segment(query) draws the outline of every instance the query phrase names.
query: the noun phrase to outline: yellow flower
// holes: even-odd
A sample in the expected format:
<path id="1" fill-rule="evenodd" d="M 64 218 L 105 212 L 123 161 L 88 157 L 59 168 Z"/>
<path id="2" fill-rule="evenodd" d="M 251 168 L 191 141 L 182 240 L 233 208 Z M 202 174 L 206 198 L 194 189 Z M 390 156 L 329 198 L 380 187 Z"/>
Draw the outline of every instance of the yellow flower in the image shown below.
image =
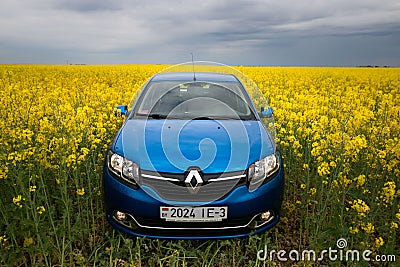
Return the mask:
<path id="1" fill-rule="evenodd" d="M 378 157 L 382 159 L 386 157 L 386 152 L 382 150 L 379 150 L 378 153 Z"/>
<path id="2" fill-rule="evenodd" d="M 359 199 L 355 201 L 349 201 L 349 204 L 353 205 L 350 207 L 357 211 L 359 216 L 361 217 L 365 217 L 367 212 L 369 212 L 370 208 L 369 207 L 363 200 Z"/>
<path id="3" fill-rule="evenodd" d="M 1 246 L 5 246 L 7 241 L 7 239 L 6 235 L 2 235 L 1 237 L 0 235 L 0 244 Z"/>
<path id="4" fill-rule="evenodd" d="M 38 206 L 37 209 L 38 214 L 43 214 L 41 213 L 45 212 L 45 210 L 44 206 Z"/>
<path id="5" fill-rule="evenodd" d="M 369 234 L 373 233 L 375 229 L 374 230 L 374 226 L 370 223 L 369 223 L 366 225 L 361 226 L 361 227 L 365 232 Z"/>
<path id="6" fill-rule="evenodd" d="M 89 149 L 84 147 L 82 148 L 81 149 L 81 153 L 86 156 L 89 152 Z"/>
<path id="7" fill-rule="evenodd" d="M 392 204 L 396 194 L 396 186 L 395 182 L 391 181 L 385 183 L 383 188 L 382 189 L 380 197 L 384 202 L 388 204 Z"/>
<path id="8" fill-rule="evenodd" d="M 21 195 L 16 196 L 18 197 L 13 197 L 13 203 L 19 207 L 20 208 L 22 208 L 22 204 L 21 203 L 23 199 Z"/>
<path id="9" fill-rule="evenodd" d="M 23 244 L 24 247 L 27 247 L 33 244 L 34 242 L 32 237 L 28 237 L 30 238 L 25 238 Z"/>
<path id="10" fill-rule="evenodd" d="M 309 192 L 311 195 L 312 196 L 317 192 L 316 187 L 315 189 L 314 187 L 310 189 Z"/>
<path id="11" fill-rule="evenodd" d="M 341 183 L 346 186 L 347 186 L 352 183 L 352 180 L 347 178 L 347 176 L 345 175 L 342 174 L 344 173 L 339 173 L 339 175 L 338 175 L 341 180 Z"/>
<path id="12" fill-rule="evenodd" d="M 365 184 L 365 180 L 366 176 L 364 175 L 360 175 L 354 179 L 357 183 L 356 186 L 358 188 L 364 185 Z"/>
<path id="13" fill-rule="evenodd" d="M 13 198 L 13 203 L 15 204 L 19 203 L 22 199 L 22 197 L 23 196 L 19 195 L 18 196 Z"/>
<path id="14" fill-rule="evenodd" d="M 349 229 L 350 233 L 355 234 L 357 234 L 359 231 L 357 227 L 350 227 Z"/>
<path id="15" fill-rule="evenodd" d="M 29 190 L 30 192 L 34 192 L 35 191 L 37 187 L 34 185 L 32 186 L 30 186 Z"/>
<path id="16" fill-rule="evenodd" d="M 306 185 L 302 183 L 300 186 L 301 189 L 305 189 L 306 187 Z"/>
<path id="17" fill-rule="evenodd" d="M 318 173 L 320 176 L 324 176 L 330 174 L 330 167 L 328 163 L 326 162 L 322 162 L 318 167 Z"/>
<path id="18" fill-rule="evenodd" d="M 9 171 L 7 167 L 8 166 L 3 166 L 2 168 L 4 169 L 0 169 L 0 179 L 4 179 L 7 178 L 8 171 Z"/>
<path id="19" fill-rule="evenodd" d="M 391 222 L 391 224 L 390 228 L 393 229 L 398 229 L 398 224 L 395 222 Z"/>
<path id="20" fill-rule="evenodd" d="M 382 237 L 377 238 L 375 240 L 375 244 L 377 248 L 379 248 L 384 245 L 384 241 Z"/>
<path id="21" fill-rule="evenodd" d="M 83 196 L 85 193 L 85 192 L 84 188 L 80 188 L 82 189 L 77 189 L 76 192 L 79 196 Z"/>

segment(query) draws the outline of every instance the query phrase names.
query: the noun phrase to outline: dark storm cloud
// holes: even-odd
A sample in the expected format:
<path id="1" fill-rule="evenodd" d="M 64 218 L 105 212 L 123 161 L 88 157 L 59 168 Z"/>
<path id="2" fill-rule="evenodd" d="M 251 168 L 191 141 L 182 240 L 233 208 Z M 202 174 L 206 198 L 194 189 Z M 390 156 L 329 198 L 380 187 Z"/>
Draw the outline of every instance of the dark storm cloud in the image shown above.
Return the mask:
<path id="1" fill-rule="evenodd" d="M 65 9 L 73 11 L 82 12 L 108 11 L 114 11 L 118 10 L 122 8 L 121 2 L 119 1 L 106 0 L 102 1 L 92 0 L 57 0 L 53 2 L 54 8 Z"/>
<path id="2" fill-rule="evenodd" d="M 400 4 L 396 0 L 380 1 L 365 0 L 345 1 L 340 0 L 330 1 L 309 0 L 305 1 L 282 0 L 278 1 L 261 0 L 245 1 L 233 0 L 217 1 L 213 0 L 193 1 L 173 0 L 169 1 L 153 0 L 146 1 L 76 0 L 62 0 L 10 1 L 0 0 L 2 7 L 0 11 L 0 62 L 31 62 L 64 63 L 60 61 L 95 63 L 171 63 L 189 60 L 192 51 L 198 60 L 215 60 L 230 64 L 319 65 L 343 65 L 378 64 L 397 65 L 400 60 L 400 51 L 395 44 L 399 42 L 400 17 Z"/>

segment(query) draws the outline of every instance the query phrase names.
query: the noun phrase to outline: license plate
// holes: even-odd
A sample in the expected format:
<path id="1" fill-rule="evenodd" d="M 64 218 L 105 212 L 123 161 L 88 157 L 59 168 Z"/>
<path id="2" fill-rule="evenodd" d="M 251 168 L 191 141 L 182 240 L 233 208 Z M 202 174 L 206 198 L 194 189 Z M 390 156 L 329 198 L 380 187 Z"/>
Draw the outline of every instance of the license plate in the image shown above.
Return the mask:
<path id="1" fill-rule="evenodd" d="M 174 221 L 195 222 L 222 221 L 223 219 L 227 219 L 227 215 L 228 209 L 226 206 L 220 207 L 170 207 L 160 206 L 160 218 L 169 221 Z"/>

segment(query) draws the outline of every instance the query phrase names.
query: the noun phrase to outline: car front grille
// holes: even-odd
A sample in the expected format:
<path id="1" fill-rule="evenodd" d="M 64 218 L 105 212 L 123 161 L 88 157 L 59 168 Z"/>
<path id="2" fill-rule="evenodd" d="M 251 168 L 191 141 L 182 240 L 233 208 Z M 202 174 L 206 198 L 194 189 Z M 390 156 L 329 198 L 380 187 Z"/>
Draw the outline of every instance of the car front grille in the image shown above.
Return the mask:
<path id="1" fill-rule="evenodd" d="M 246 183 L 246 171 L 242 171 L 214 174 L 204 174 L 200 172 L 201 182 L 200 184 L 194 177 L 191 181 L 191 183 L 185 182 L 188 176 L 188 172 L 180 174 L 165 173 L 161 173 L 150 171 L 143 171 L 142 169 L 141 174 L 140 184 L 144 190 L 153 190 L 162 198 L 168 201 L 201 202 L 208 202 L 220 199 L 233 190 L 233 189 Z"/>

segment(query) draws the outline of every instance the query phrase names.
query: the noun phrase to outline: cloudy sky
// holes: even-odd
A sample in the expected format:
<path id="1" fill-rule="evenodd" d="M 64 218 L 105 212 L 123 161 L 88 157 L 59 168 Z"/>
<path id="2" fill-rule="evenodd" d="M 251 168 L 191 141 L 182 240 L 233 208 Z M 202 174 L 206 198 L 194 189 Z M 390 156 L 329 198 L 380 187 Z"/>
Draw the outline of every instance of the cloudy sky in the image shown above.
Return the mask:
<path id="1" fill-rule="evenodd" d="M 189 61 L 193 51 L 196 60 L 207 60 L 236 65 L 307 65 L 330 66 L 383 65 L 400 66 L 400 0 L 247 0 L 199 0 L 195 1 L 171 0 L 27 0 L 0 0 L 0 63 L 101 64 L 132 63 L 177 63 Z"/>

